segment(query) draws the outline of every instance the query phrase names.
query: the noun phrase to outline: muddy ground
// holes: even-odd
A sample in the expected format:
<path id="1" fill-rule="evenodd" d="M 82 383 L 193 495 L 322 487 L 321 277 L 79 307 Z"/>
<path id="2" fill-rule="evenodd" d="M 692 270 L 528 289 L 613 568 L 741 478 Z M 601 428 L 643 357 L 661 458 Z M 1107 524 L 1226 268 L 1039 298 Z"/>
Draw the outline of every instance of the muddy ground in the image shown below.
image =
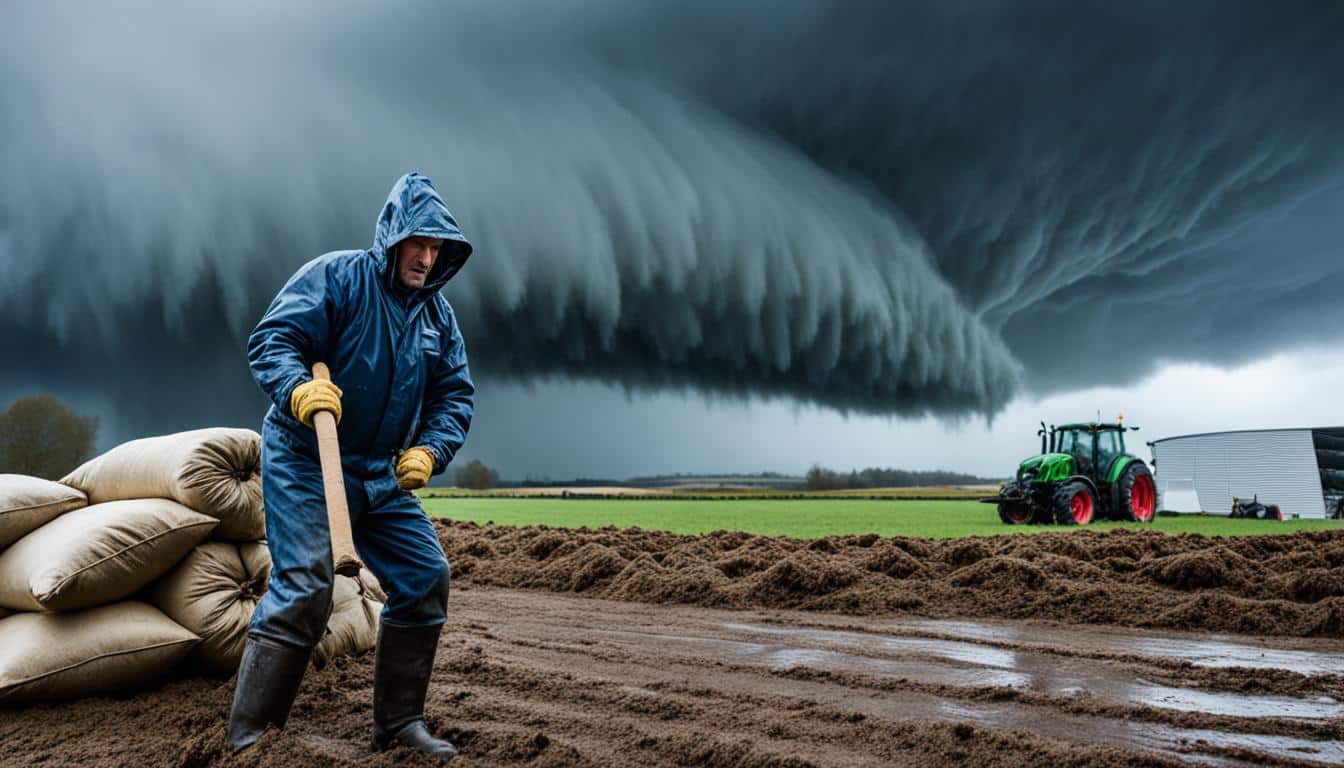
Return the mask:
<path id="1" fill-rule="evenodd" d="M 1221 540 L 1126 531 L 947 541 L 841 537 L 805 542 L 732 533 L 695 537 L 636 531 L 566 531 L 444 523 L 439 530 L 455 570 L 452 622 L 441 643 L 430 704 L 432 728 L 461 745 L 463 766 L 718 766 L 742 768 L 813 766 L 1011 766 L 1312 765 L 1344 763 L 1344 642 L 1340 639 L 1344 532 Z M 0 711 L 0 765 L 417 765 L 408 753 L 369 754 L 371 659 L 367 654 L 309 672 L 288 728 L 236 757 L 223 753 L 223 730 L 232 691 L 230 681 L 181 679 L 133 696 Z"/>
<path id="2" fill-rule="evenodd" d="M 516 527 L 440 522 L 440 532 L 456 576 L 481 584 L 579 593 L 622 600 L 736 608 L 769 607 L 842 612 L 861 616 L 911 614 L 934 617 L 990 617 L 1259 634 L 1336 637 L 1344 635 L 1344 531 L 1219 538 L 1128 529 L 938 540 L 861 535 L 802 540 L 729 532 L 692 536 L 634 529 L 564 530 L 536 526 Z"/>

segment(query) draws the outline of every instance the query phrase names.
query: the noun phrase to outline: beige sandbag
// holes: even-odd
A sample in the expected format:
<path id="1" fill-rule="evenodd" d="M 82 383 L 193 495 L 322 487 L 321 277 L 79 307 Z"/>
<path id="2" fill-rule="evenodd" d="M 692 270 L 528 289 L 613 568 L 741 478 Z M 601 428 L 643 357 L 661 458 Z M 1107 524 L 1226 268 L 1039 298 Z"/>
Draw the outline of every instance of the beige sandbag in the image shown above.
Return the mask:
<path id="1" fill-rule="evenodd" d="M 193 509 L 219 519 L 221 524 L 215 533 L 216 538 L 237 541 L 250 541 L 265 538 L 265 527 L 260 478 L 260 436 L 252 430 L 231 428 L 209 428 L 135 440 L 125 443 L 84 464 L 60 481 L 87 493 L 90 503 L 118 500 L 157 497 L 171 498 Z"/>
<path id="2" fill-rule="evenodd" d="M 202 672 L 223 675 L 231 674 L 238 669 L 252 614 L 266 588 L 271 568 L 269 550 L 264 542 L 236 544 L 227 542 L 207 542 L 196 547 L 166 576 L 154 585 L 150 593 L 154 604 L 168 616 L 202 638 L 191 654 L 191 663 Z"/>
<path id="3" fill-rule="evenodd" d="M 168 499 L 145 499 L 98 504 L 68 512 L 25 536 L 0 555 L 0 606 L 23 611 L 65 611 L 110 603 L 129 596 L 170 569 L 196 545 L 207 539 L 219 522 Z"/>
<path id="4" fill-rule="evenodd" d="M 15 474 L 0 474 L 0 551 L 33 530 L 68 511 L 88 505 L 87 496 L 80 490 L 45 479 Z"/>
<path id="5" fill-rule="evenodd" d="M 197 641 L 197 637 L 146 603 L 130 601 L 68 613 L 56 614 L 20 613 L 0 620 L 0 707 L 44 700 L 76 698 L 139 688 L 162 677 L 186 656 Z"/>
<path id="6" fill-rule="evenodd" d="M 373 577 L 366 570 L 361 572 L 358 579 L 341 576 L 335 578 L 333 597 L 333 607 L 326 633 L 314 650 L 313 661 L 320 667 L 336 657 L 373 649 L 376 643 L 379 616 L 383 608 L 382 593 Z"/>

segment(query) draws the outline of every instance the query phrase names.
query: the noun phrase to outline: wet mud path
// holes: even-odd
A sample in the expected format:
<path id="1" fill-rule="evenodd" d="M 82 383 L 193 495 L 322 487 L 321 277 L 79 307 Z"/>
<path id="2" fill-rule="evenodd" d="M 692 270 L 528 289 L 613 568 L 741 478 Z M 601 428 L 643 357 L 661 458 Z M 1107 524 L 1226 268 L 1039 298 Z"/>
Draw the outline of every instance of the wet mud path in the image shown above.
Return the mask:
<path id="1" fill-rule="evenodd" d="M 454 623 L 442 641 L 430 703 L 433 728 L 462 745 L 461 765 L 695 766 L 1082 765 L 1323 765 L 1344 763 L 1344 704 L 1340 703 L 1344 642 L 1326 639 L 1258 638 L 1016 622 L 886 618 L 866 620 L 844 615 L 771 609 L 727 610 L 637 603 L 467 585 L 453 595 Z M 286 732 L 267 735 L 255 749 L 232 757 L 221 750 L 231 685 L 223 681 L 182 680 L 126 700 L 99 699 L 0 713 L 3 765 L 386 765 L 416 763 L 407 753 L 370 754 L 367 745 L 371 659 L 367 654 L 310 672 Z"/>

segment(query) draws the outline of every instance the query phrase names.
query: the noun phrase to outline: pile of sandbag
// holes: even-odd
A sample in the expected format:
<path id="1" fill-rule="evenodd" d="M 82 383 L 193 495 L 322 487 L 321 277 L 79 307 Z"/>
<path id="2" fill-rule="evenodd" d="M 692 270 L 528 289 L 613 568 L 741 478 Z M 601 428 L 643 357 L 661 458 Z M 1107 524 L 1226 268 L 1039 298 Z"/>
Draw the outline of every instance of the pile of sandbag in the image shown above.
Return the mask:
<path id="1" fill-rule="evenodd" d="M 260 486 L 260 439 L 252 430 L 215 428 L 131 441 L 87 462 L 58 483 L 19 475 L 0 475 L 0 705 L 92 695 L 143 686 L 180 668 L 189 674 L 230 675 L 237 669 L 251 616 L 267 585 L 271 566 Z M 338 576 L 328 633 L 313 654 L 316 662 L 373 647 L 382 595 L 372 577 L 362 573 L 358 580 Z"/>

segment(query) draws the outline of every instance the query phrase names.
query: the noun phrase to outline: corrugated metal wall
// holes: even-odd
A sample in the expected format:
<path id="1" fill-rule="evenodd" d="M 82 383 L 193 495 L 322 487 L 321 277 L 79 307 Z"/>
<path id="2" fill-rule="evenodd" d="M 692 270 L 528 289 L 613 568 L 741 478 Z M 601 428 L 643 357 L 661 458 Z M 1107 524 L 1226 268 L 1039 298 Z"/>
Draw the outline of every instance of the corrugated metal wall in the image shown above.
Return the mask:
<path id="1" fill-rule="evenodd" d="M 1159 509 L 1163 508 L 1161 496 L 1168 480 L 1191 480 L 1206 514 L 1230 515 L 1233 497 L 1250 498 L 1257 494 L 1261 502 L 1280 505 L 1285 515 L 1306 518 L 1324 518 L 1325 510 L 1311 429 L 1293 429 L 1205 434 L 1159 440 L 1152 445 L 1159 496 Z"/>

